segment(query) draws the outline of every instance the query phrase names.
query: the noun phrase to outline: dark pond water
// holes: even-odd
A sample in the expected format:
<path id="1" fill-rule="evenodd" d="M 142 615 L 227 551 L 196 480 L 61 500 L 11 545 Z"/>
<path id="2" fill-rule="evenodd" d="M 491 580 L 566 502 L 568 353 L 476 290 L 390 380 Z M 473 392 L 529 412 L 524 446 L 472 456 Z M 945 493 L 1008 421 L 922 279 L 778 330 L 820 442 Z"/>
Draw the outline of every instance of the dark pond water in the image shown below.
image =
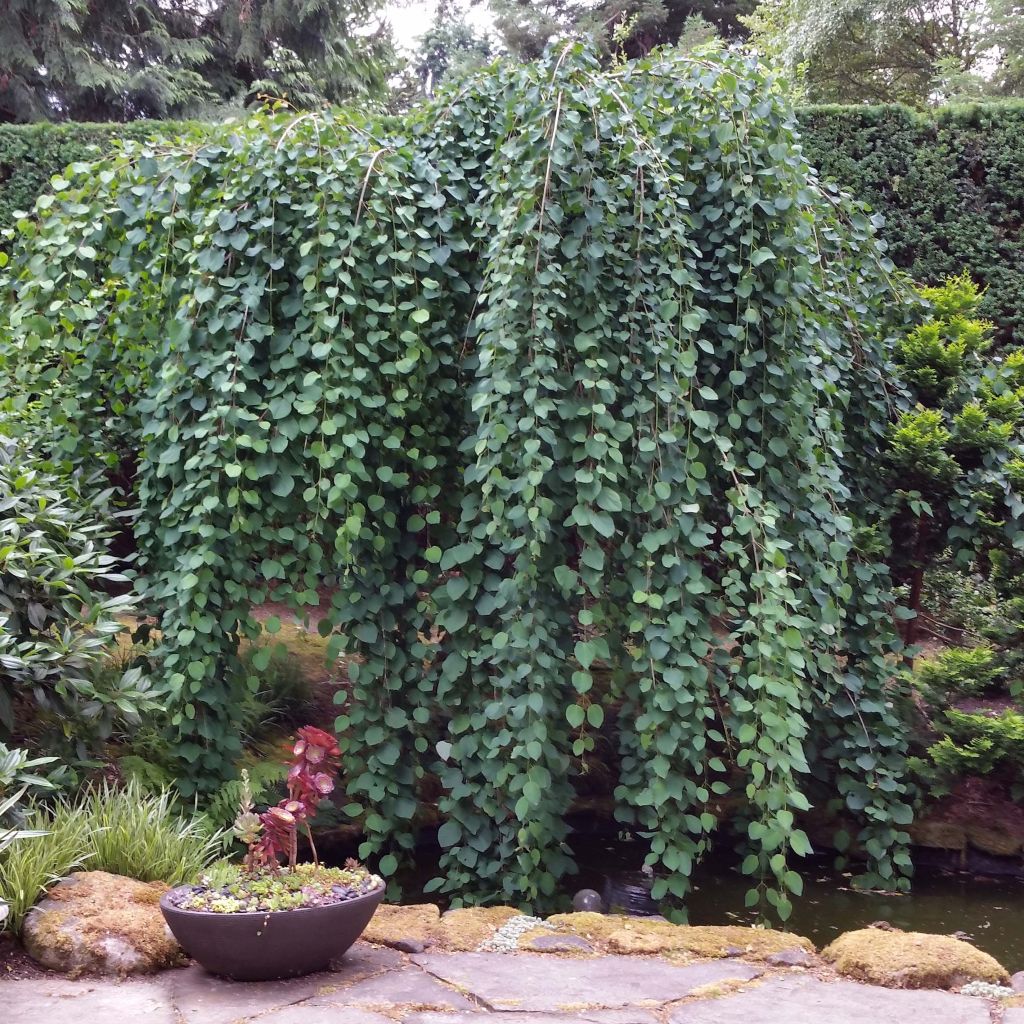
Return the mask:
<path id="1" fill-rule="evenodd" d="M 869 894 L 850 889 L 848 879 L 822 863 L 817 871 L 804 871 L 804 896 L 795 902 L 789 928 L 812 939 L 821 948 L 842 932 L 883 920 L 903 929 L 944 934 L 963 932 L 970 936 L 976 946 L 991 954 L 1012 972 L 1024 969 L 1024 881 L 966 876 L 919 870 L 909 895 Z M 743 906 L 749 880 L 727 865 L 712 862 L 701 865 L 694 877 L 695 890 L 687 904 L 691 924 L 754 924 L 757 916 Z M 581 872 L 573 888 L 588 886 L 603 892 L 607 876 L 634 870 L 643 862 L 642 844 L 590 838 L 577 844 L 576 852 Z"/>
<path id="2" fill-rule="evenodd" d="M 1024 881 L 979 877 L 919 868 L 911 895 L 869 894 L 851 889 L 848 878 L 834 871 L 827 860 L 804 870 L 804 897 L 795 900 L 789 929 L 812 939 L 821 948 L 843 932 L 883 920 L 901 929 L 944 934 L 967 933 L 976 946 L 998 959 L 1011 973 L 1024 969 Z M 567 882 L 562 909 L 568 909 L 573 893 L 584 887 L 604 893 L 609 879 L 628 884 L 643 863 L 645 844 L 638 840 L 575 834 L 570 841 L 581 873 Z M 687 903 L 691 924 L 755 924 L 757 915 L 744 907 L 744 898 L 750 882 L 721 856 L 701 864 L 694 876 L 695 889 Z M 418 851 L 415 872 L 401 879 L 408 901 L 438 901 L 435 895 L 422 896 L 422 885 L 436 874 L 438 849 L 427 846 Z"/>

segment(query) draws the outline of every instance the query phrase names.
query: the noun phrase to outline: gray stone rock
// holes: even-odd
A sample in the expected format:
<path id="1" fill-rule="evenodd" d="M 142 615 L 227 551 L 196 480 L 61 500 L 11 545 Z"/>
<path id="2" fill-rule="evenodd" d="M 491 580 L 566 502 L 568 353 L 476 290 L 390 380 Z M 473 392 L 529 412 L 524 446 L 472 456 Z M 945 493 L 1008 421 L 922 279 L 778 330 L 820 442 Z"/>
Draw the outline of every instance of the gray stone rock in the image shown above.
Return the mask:
<path id="1" fill-rule="evenodd" d="M 401 952 L 413 954 L 425 952 L 426 944 L 421 940 L 413 938 L 403 938 L 395 942 L 393 948 Z"/>
<path id="2" fill-rule="evenodd" d="M 571 971 L 564 960 L 556 958 L 531 958 L 527 966 L 519 957 L 491 953 L 429 954 L 414 956 L 414 961 L 439 978 L 465 991 L 495 1010 L 570 1012 L 581 1016 L 590 1009 L 667 1002 L 680 999 L 704 985 L 727 980 L 747 981 L 763 973 L 750 965 L 731 961 L 721 961 L 679 966 L 658 959 L 627 956 L 601 957 L 572 961 Z"/>
<path id="3" fill-rule="evenodd" d="M 773 966 L 800 967 L 810 967 L 816 964 L 815 958 L 805 950 L 801 948 L 794 948 L 779 951 L 766 957 L 766 962 Z"/>
<path id="4" fill-rule="evenodd" d="M 182 952 L 165 924 L 158 902 L 163 888 L 105 872 L 77 872 L 51 888 L 49 894 L 27 915 L 21 936 L 26 952 L 42 966 L 74 977 L 83 973 L 122 976 L 153 973 L 182 963 Z"/>
<path id="5" fill-rule="evenodd" d="M 824 982 L 809 976 L 787 976 L 771 979 L 731 995 L 681 1004 L 673 1009 L 668 1018 L 669 1024 L 867 1024 L 905 1024 L 908 1020 L 941 1024 L 990 1024 L 988 1005 L 984 1000 L 935 991 L 886 989 L 849 982 Z"/>
<path id="6" fill-rule="evenodd" d="M 323 1006 L 367 1007 L 371 1008 L 400 1006 L 460 1010 L 475 1010 L 476 1006 L 462 995 L 444 985 L 431 975 L 416 967 L 409 967 L 403 970 L 394 971 L 342 988 L 332 987 L 303 1004 L 308 1007 Z"/>
<path id="7" fill-rule="evenodd" d="M 530 940 L 523 949 L 544 952 L 584 952 L 591 953 L 595 951 L 592 944 L 582 937 L 573 935 L 562 935 L 556 933 L 548 935 L 537 936 Z"/>
<path id="8" fill-rule="evenodd" d="M 1015 992 L 1024 993 L 1024 971 L 1020 971 L 1012 975 L 1010 981 L 1010 985 L 1014 990 Z"/>
<path id="9" fill-rule="evenodd" d="M 106 980 L 88 981 L 45 978 L 0 982 L 0 1019 L 5 1024 L 97 1024 L 107 1022 L 144 1021 L 148 1024 L 176 1024 L 176 1015 L 164 988 L 158 981 L 135 981 L 118 984 Z"/>

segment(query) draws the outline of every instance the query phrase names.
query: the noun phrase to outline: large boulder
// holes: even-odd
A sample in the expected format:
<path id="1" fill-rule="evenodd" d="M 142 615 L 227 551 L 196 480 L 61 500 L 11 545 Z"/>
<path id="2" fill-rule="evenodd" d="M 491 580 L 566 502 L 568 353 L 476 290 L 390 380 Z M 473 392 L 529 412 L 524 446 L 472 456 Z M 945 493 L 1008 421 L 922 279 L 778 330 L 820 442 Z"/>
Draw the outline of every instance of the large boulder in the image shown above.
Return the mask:
<path id="1" fill-rule="evenodd" d="M 839 973 L 862 982 L 895 988 L 920 988 L 951 989 L 976 980 L 1005 986 L 1009 981 L 1009 974 L 994 958 L 966 942 L 951 936 L 881 929 L 872 927 L 843 934 L 822 951 L 822 957 L 834 964 Z"/>
<path id="2" fill-rule="evenodd" d="M 124 975 L 149 973 L 177 965 L 184 960 L 182 951 L 168 930 L 159 907 L 159 899 L 168 887 L 161 883 L 143 883 L 129 878 L 98 871 L 76 872 L 52 888 L 47 895 L 27 916 L 22 933 L 23 944 L 30 956 L 45 967 L 74 976 L 84 973 Z"/>

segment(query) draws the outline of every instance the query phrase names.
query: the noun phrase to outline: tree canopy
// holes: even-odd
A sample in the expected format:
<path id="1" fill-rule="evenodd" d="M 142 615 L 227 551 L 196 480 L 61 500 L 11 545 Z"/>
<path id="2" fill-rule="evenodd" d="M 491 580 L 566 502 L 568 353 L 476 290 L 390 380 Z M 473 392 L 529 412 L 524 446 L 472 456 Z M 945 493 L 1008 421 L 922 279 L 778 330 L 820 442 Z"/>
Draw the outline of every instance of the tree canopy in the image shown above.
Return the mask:
<path id="1" fill-rule="evenodd" d="M 258 86 L 276 82 L 286 90 L 298 75 L 305 84 L 306 92 L 323 101 L 338 102 L 383 92 L 391 37 L 382 15 L 383 0 L 159 0 L 0 0 L 0 121 L 74 120 L 109 121 L 191 116 L 222 104 L 244 104 Z"/>
<path id="2" fill-rule="evenodd" d="M 699 32 L 701 26 L 728 39 L 741 38 L 747 33 L 739 18 L 753 10 L 755 0 L 539 0 L 490 0 L 497 29 L 508 52 L 523 60 L 537 59 L 551 41 L 588 35 L 602 51 L 617 50 L 629 57 L 641 56 L 662 45 L 674 45 L 687 36 Z"/>
<path id="3" fill-rule="evenodd" d="M 1018 0 L 763 0 L 747 22 L 753 30 L 752 43 L 764 53 L 775 57 L 791 69 L 803 68 L 808 98 L 819 102 L 862 103 L 904 102 L 918 106 L 942 101 L 979 98 L 988 95 L 1020 95 L 1024 82 L 1024 4 Z"/>

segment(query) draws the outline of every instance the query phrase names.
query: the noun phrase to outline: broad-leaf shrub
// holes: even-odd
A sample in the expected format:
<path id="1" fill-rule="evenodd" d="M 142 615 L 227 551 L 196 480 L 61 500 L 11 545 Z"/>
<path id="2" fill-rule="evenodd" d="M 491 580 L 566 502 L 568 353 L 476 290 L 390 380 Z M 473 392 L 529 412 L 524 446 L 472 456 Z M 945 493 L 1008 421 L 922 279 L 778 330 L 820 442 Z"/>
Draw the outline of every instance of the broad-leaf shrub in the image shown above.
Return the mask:
<path id="1" fill-rule="evenodd" d="M 616 816 L 650 838 L 657 896 L 686 897 L 691 871 L 723 824 L 737 829 L 754 888 L 785 919 L 802 887 L 795 860 L 811 850 L 797 817 L 817 801 L 858 821 L 866 884 L 906 887 L 908 803 L 887 572 L 867 553 L 853 553 L 854 521 L 866 515 L 862 475 L 875 472 L 891 409 L 888 316 L 903 309 L 868 218 L 844 197 L 819 188 L 801 153 L 783 88 L 765 69 L 736 54 L 689 60 L 670 53 L 604 72 L 587 52 L 570 48 L 537 65 L 489 69 L 402 121 L 367 122 L 346 113 L 260 118 L 175 145 L 133 146 L 54 185 L 59 191 L 26 223 L 10 269 L 14 306 L 0 352 L 19 402 L 39 404 L 59 427 L 61 454 L 82 466 L 106 458 L 103 445 L 138 450 L 147 597 L 161 608 L 164 678 L 174 695 L 184 787 L 215 786 L 235 759 L 238 697 L 258 680 L 238 659 L 239 641 L 260 631 L 250 609 L 269 597 L 307 608 L 327 573 L 340 581 L 322 630 L 351 654 L 351 696 L 338 720 L 351 812 L 364 814 L 363 858 L 378 853 L 386 876 L 413 845 L 426 773 L 441 778 L 442 888 L 459 899 L 542 904 L 575 867 L 564 840 L 576 766 L 614 719 L 619 768 Z M 742 816 L 720 822 L 720 799 L 745 796 Z"/>
<path id="2" fill-rule="evenodd" d="M 0 738 L 23 735 L 27 724 L 33 739 L 48 749 L 57 745 L 84 757 L 118 720 L 138 721 L 138 712 L 159 707 L 148 680 L 137 667 L 111 677 L 95 671 L 126 627 L 119 618 L 135 610 L 132 596 L 113 597 L 101 590 L 104 585 L 125 582 L 103 544 L 112 534 L 103 521 L 104 493 L 83 497 L 76 482 L 52 475 L 20 445 L 0 440 Z"/>

